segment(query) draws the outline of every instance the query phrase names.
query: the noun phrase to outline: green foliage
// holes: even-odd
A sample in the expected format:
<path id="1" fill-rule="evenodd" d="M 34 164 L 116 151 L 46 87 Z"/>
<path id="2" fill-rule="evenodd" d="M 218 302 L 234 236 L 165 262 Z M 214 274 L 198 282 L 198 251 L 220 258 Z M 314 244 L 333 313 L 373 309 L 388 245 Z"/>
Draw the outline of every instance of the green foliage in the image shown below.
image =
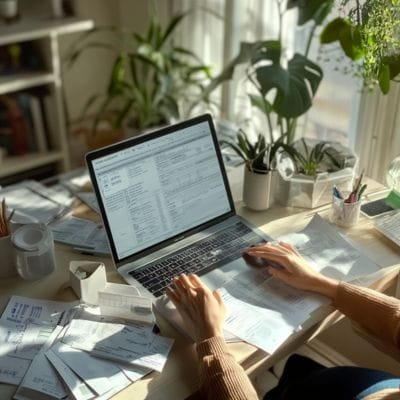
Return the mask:
<path id="1" fill-rule="evenodd" d="M 239 130 L 237 134 L 235 142 L 225 141 L 221 141 L 231 147 L 244 161 L 249 170 L 256 173 L 266 173 L 274 168 L 275 158 L 279 149 L 282 147 L 283 141 L 283 137 L 272 143 L 267 143 L 264 134 L 259 133 L 256 140 L 253 144 L 243 130 Z"/>
<path id="2" fill-rule="evenodd" d="M 102 27 L 96 28 L 77 41 L 68 56 L 68 60 L 71 65 L 86 51 L 91 48 L 104 48 L 115 53 L 114 65 L 111 72 L 106 93 L 94 96 L 89 99 L 84 110 L 85 114 L 97 104 L 97 109 L 93 127 L 94 132 L 99 121 L 107 111 L 111 110 L 115 116 L 113 122 L 115 128 L 120 127 L 126 118 L 133 119 L 138 129 L 143 129 L 153 126 L 164 124 L 172 118 L 183 118 L 187 110 L 192 110 L 197 104 L 209 102 L 209 94 L 214 88 L 208 88 L 208 93 L 204 92 L 211 79 L 210 70 L 191 50 L 177 46 L 173 43 L 173 35 L 187 13 L 176 14 L 164 28 L 155 12 L 153 12 L 147 31 L 143 36 L 135 32 L 121 31 L 114 27 Z M 104 42 L 93 38 L 104 32 L 113 33 L 113 43 Z"/>
<path id="3" fill-rule="evenodd" d="M 396 0 L 368 0 L 362 1 L 342 0 L 342 6 L 346 8 L 346 16 L 335 19 L 326 25 L 321 35 L 321 43 L 326 44 L 338 42 L 348 58 L 353 61 L 362 60 L 362 63 L 355 64 L 356 74 L 362 77 L 366 87 L 370 89 L 378 84 L 383 94 L 387 94 L 390 89 L 390 81 L 396 79 L 400 73 L 400 2 Z"/>
<path id="4" fill-rule="evenodd" d="M 273 40 L 250 42 L 242 42 L 239 53 L 215 79 L 216 84 L 231 78 L 236 67 L 241 64 L 247 64 L 247 77 L 254 85 L 255 93 L 248 93 L 252 105 L 263 113 L 267 119 L 270 143 L 274 142 L 273 132 L 275 123 L 280 131 L 280 135 L 289 145 L 294 139 L 297 118 L 307 112 L 310 108 L 323 76 L 323 72 L 319 66 L 308 58 L 310 43 L 314 36 L 315 28 L 323 22 L 332 8 L 333 0 L 290 0 L 287 3 L 278 1 L 280 20 L 282 22 L 285 13 L 290 10 L 296 8 L 299 14 L 298 25 L 312 24 L 304 54 L 297 53 L 289 60 L 285 59 L 281 41 L 282 34 L 280 31 L 278 40 Z M 281 4 L 286 4 L 286 9 L 282 9 Z"/>
<path id="5" fill-rule="evenodd" d="M 329 144 L 329 142 L 322 141 L 317 143 L 312 147 L 308 146 L 304 138 L 300 139 L 301 147 L 299 148 L 294 145 L 284 145 L 282 146 L 285 152 L 292 158 L 295 163 L 298 173 L 302 173 L 309 176 L 316 176 L 318 173 L 323 172 L 322 164 L 327 158 L 332 167 L 330 171 L 344 168 L 343 160 L 335 157 L 335 153 Z"/>

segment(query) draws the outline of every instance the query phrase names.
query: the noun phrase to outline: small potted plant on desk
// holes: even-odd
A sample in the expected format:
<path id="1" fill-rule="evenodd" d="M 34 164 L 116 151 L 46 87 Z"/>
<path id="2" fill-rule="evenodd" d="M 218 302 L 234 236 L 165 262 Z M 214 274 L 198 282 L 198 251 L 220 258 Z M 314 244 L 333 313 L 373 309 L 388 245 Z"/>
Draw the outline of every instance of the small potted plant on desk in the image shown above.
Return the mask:
<path id="1" fill-rule="evenodd" d="M 351 186 L 355 169 L 359 160 L 352 151 L 338 143 L 332 142 L 320 141 L 302 138 L 290 145 L 286 144 L 281 145 L 284 151 L 280 152 L 277 161 L 277 168 L 279 171 L 276 192 L 276 197 L 279 202 L 286 206 L 290 206 L 308 208 L 314 208 L 330 202 L 332 197 L 332 188 L 335 184 L 343 190 L 348 190 Z"/>
<path id="2" fill-rule="evenodd" d="M 228 145 L 244 160 L 243 200 L 247 207 L 253 210 L 259 211 L 268 209 L 273 204 L 274 196 L 275 157 L 282 144 L 282 137 L 273 143 L 267 143 L 263 134 L 259 133 L 256 140 L 253 144 L 248 136 L 243 130 L 239 130 L 235 142 L 223 141 Z"/>

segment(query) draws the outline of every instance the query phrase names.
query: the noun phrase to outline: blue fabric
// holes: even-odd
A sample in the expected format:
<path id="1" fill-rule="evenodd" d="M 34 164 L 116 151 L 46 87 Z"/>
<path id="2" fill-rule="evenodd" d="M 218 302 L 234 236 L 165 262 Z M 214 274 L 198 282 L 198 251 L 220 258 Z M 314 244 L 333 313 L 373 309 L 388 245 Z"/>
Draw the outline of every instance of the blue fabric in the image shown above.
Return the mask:
<path id="1" fill-rule="evenodd" d="M 350 367 L 346 366 L 340 367 L 327 368 L 306 357 L 298 355 L 293 355 L 288 360 L 278 386 L 273 389 L 265 395 L 264 400 L 293 400 L 303 398 L 309 400 L 318 400 L 322 399 L 327 400 L 361 400 L 367 396 L 386 388 L 399 388 L 400 384 L 400 378 L 383 371 L 357 367 Z"/>

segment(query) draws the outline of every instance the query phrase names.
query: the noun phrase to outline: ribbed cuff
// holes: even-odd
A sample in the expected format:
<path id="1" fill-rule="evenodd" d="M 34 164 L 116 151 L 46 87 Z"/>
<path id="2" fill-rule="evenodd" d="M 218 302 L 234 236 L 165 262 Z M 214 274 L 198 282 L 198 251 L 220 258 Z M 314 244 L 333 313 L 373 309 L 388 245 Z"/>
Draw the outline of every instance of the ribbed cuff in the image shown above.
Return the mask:
<path id="1" fill-rule="evenodd" d="M 197 347 L 196 345 L 198 356 L 201 358 L 210 355 L 218 355 L 225 354 L 229 352 L 227 346 L 223 337 L 221 336 L 216 336 L 211 338 L 210 338 L 203 341 L 197 344 Z"/>

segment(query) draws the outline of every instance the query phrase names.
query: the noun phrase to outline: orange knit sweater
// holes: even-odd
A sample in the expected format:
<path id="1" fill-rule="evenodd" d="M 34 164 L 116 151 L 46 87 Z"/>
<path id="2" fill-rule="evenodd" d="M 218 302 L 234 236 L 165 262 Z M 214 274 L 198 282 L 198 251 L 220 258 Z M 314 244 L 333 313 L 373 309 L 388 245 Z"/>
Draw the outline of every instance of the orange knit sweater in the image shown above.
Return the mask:
<path id="1" fill-rule="evenodd" d="M 341 283 L 333 303 L 336 308 L 348 317 L 362 326 L 366 331 L 382 341 L 400 354 L 400 300 L 396 299 L 366 288 L 361 288 L 345 283 Z M 199 359 L 200 381 L 200 388 L 198 393 L 191 398 L 227 400 L 237 400 L 258 399 L 256 392 L 242 367 L 238 364 L 230 353 L 222 337 L 214 337 L 197 344 L 197 351 Z M 400 390 L 385 390 L 368 397 L 368 400 L 379 400 L 400 399 Z"/>

